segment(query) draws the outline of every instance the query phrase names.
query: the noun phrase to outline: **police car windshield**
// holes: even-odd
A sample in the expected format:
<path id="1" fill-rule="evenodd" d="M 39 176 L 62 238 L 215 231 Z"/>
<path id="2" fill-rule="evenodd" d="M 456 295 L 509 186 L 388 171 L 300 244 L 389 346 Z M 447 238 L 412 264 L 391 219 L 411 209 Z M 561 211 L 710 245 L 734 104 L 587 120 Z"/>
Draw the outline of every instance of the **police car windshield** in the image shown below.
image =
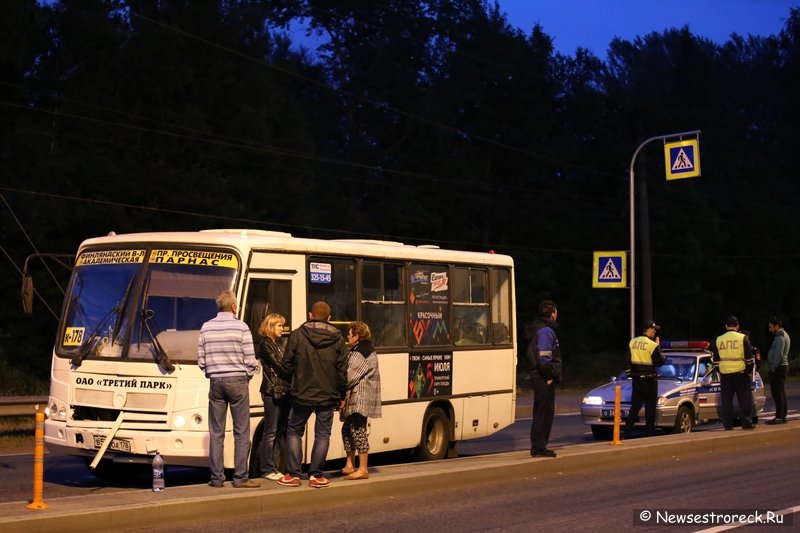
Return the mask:
<path id="1" fill-rule="evenodd" d="M 695 380 L 696 366 L 697 361 L 696 357 L 668 355 L 667 354 L 665 364 L 658 368 L 658 379 L 679 380 Z"/>

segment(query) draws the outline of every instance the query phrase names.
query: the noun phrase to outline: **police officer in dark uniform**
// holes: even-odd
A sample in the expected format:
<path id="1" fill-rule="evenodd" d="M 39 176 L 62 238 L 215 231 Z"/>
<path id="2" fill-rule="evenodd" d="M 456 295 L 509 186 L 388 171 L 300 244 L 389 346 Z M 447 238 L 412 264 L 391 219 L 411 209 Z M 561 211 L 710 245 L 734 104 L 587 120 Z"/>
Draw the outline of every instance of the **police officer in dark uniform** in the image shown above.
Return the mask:
<path id="1" fill-rule="evenodd" d="M 558 310 L 555 302 L 549 300 L 541 301 L 538 309 L 539 317 L 531 326 L 529 330 L 530 343 L 526 354 L 534 393 L 533 416 L 530 435 L 531 441 L 531 456 L 555 458 L 556 452 L 547 448 L 554 418 L 555 404 L 555 384 L 562 382 L 562 366 L 560 348 L 556 334 Z"/>
<path id="2" fill-rule="evenodd" d="M 665 359 L 659 348 L 659 339 L 655 333 L 661 328 L 651 320 L 646 320 L 642 326 L 642 335 L 631 340 L 629 344 L 630 358 L 630 373 L 632 381 L 631 407 L 624 427 L 623 438 L 630 438 L 640 410 L 644 404 L 646 425 L 645 430 L 646 436 L 653 436 L 655 429 L 655 415 L 658 393 L 657 368 L 665 363 Z"/>
<path id="3" fill-rule="evenodd" d="M 726 320 L 726 333 L 716 338 L 714 349 L 714 360 L 719 362 L 719 368 L 721 376 L 721 405 L 720 414 L 725 430 L 731 430 L 733 425 L 733 396 L 736 395 L 739 407 L 743 429 L 754 429 L 750 416 L 752 412 L 751 376 L 753 372 L 754 358 L 753 349 L 748 336 L 739 331 L 739 322 L 736 316 L 729 316 Z"/>

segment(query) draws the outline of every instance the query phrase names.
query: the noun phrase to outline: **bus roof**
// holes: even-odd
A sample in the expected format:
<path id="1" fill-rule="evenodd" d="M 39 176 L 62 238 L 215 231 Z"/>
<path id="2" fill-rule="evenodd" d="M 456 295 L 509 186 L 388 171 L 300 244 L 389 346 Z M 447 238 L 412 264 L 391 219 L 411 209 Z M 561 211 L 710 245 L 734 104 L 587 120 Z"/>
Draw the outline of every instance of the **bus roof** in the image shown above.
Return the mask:
<path id="1" fill-rule="evenodd" d="M 245 229 L 212 229 L 193 232 L 160 232 L 121 234 L 111 233 L 107 236 L 88 239 L 82 242 L 80 249 L 99 246 L 105 247 L 138 243 L 150 245 L 160 243 L 224 246 L 236 248 L 244 257 L 251 251 L 281 251 L 312 254 L 319 253 L 413 260 L 422 260 L 482 264 L 513 267 L 513 260 L 510 256 L 491 252 L 474 252 L 442 249 L 433 245 L 411 245 L 389 241 L 357 239 L 343 239 L 331 240 L 293 237 L 290 233 Z"/>

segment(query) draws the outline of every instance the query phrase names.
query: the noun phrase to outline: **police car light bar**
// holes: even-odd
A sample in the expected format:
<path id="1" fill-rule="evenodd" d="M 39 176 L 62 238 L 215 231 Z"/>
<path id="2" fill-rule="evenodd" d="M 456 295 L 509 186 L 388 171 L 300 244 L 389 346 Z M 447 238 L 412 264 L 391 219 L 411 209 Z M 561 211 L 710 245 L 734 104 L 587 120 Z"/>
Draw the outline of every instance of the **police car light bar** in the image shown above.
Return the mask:
<path id="1" fill-rule="evenodd" d="M 659 346 L 663 349 L 695 349 L 704 350 L 709 348 L 711 342 L 705 341 L 661 341 Z"/>

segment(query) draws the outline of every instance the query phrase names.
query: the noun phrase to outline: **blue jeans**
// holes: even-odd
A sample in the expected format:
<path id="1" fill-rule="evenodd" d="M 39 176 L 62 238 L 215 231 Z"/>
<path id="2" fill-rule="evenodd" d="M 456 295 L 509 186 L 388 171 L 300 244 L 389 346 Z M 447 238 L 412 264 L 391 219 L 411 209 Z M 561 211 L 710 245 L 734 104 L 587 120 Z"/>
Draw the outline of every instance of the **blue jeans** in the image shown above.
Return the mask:
<path id="1" fill-rule="evenodd" d="M 302 450 L 301 443 L 307 421 L 312 413 L 316 414 L 314 443 L 312 449 L 308 475 L 317 477 L 321 476 L 328 451 L 334 411 L 333 406 L 308 406 L 300 405 L 296 401 L 292 403 L 287 426 L 287 446 L 288 450 L 287 465 L 288 474 L 300 478 L 301 472 Z"/>
<path id="2" fill-rule="evenodd" d="M 276 401 L 271 395 L 261 393 L 264 409 L 263 432 L 259 453 L 261 474 L 265 475 L 279 471 L 281 452 L 285 453 L 286 427 L 290 404 L 290 398 L 286 396 Z"/>
<path id="3" fill-rule="evenodd" d="M 250 449 L 250 427 L 248 377 L 231 377 L 227 378 L 210 378 L 208 420 L 210 438 L 209 449 L 209 457 L 212 482 L 225 482 L 223 449 L 228 405 L 230 407 L 233 424 L 234 448 L 234 472 L 232 480 L 234 484 L 244 483 L 249 479 L 248 470 L 248 461 Z"/>

